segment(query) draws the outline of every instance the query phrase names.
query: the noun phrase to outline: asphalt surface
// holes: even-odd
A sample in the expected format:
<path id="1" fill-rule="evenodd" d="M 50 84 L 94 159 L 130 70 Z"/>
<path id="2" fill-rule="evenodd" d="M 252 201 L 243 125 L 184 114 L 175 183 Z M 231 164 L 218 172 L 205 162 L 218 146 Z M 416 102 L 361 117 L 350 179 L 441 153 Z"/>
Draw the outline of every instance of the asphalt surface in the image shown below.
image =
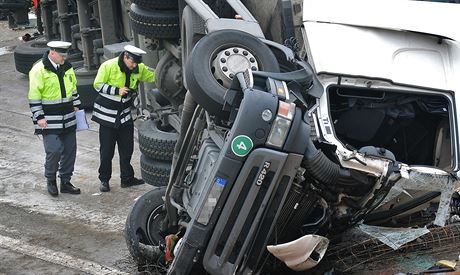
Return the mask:
<path id="1" fill-rule="evenodd" d="M 60 194 L 56 199 L 48 195 L 43 174 L 44 156 L 43 144 L 39 137 L 34 135 L 27 98 L 28 84 L 28 77 L 15 70 L 13 52 L 15 46 L 23 42 L 17 39 L 26 33 L 33 33 L 34 29 L 18 30 L 9 30 L 5 21 L 0 21 L 0 274 L 136 274 L 137 268 L 129 255 L 123 236 L 124 223 L 130 208 L 137 198 L 154 187 L 146 185 L 120 189 L 118 157 L 114 158 L 110 193 L 100 193 L 98 187 L 97 170 L 99 163 L 98 125 L 90 121 L 90 130 L 76 133 L 78 147 L 76 165 L 72 183 L 83 191 L 81 195 Z M 132 164 L 138 177 L 140 176 L 139 159 L 140 154 L 136 143 Z M 87 112 L 88 119 L 91 112 Z"/>

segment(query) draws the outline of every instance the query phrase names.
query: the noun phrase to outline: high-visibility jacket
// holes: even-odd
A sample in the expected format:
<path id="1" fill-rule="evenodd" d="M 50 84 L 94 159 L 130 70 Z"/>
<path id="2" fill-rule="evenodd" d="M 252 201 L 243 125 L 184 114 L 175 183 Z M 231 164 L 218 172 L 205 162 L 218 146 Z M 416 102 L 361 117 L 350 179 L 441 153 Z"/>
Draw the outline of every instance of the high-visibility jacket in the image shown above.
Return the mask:
<path id="1" fill-rule="evenodd" d="M 60 65 L 57 71 L 50 61 L 47 52 L 40 61 L 33 66 L 29 73 L 29 90 L 28 95 L 29 105 L 32 112 L 32 118 L 34 125 L 36 134 L 44 134 L 48 133 L 59 134 L 65 131 L 73 131 L 76 127 L 76 121 L 74 107 L 79 107 L 81 103 L 77 90 L 75 73 L 70 63 L 66 61 L 64 64 Z M 38 125 L 37 120 L 45 118 L 47 122 L 47 128 L 42 130 Z"/>
<path id="2" fill-rule="evenodd" d="M 127 87 L 136 92 L 139 81 L 150 82 L 155 81 L 155 72 L 141 62 L 132 72 L 127 68 L 123 61 L 124 51 L 118 57 L 108 60 L 101 65 L 96 76 L 94 83 L 94 88 L 99 94 L 94 104 L 92 120 L 106 127 L 117 128 L 122 125 L 126 125 L 133 122 L 131 114 L 131 107 L 133 98 L 131 93 L 124 97 L 119 96 L 119 89 L 123 87 Z"/>

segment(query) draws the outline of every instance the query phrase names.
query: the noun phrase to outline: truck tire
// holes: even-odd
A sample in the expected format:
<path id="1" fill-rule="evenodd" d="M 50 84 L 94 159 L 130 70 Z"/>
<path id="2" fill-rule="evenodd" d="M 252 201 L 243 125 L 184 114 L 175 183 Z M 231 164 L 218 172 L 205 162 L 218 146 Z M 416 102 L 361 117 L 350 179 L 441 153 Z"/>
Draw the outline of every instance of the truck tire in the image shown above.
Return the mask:
<path id="1" fill-rule="evenodd" d="M 257 65 L 257 70 L 273 72 L 279 72 L 279 66 L 275 56 L 268 47 L 259 39 L 247 33 L 236 30 L 219 30 L 211 33 L 200 39 L 193 49 L 188 59 L 185 73 L 187 86 L 195 101 L 211 114 L 220 117 L 225 117 L 229 114 L 222 111 L 224 100 L 224 94 L 229 87 L 225 87 L 225 81 L 229 82 L 230 78 L 222 80 L 221 76 L 233 71 L 230 65 L 227 71 L 220 67 L 221 63 L 218 57 L 228 53 L 228 59 L 234 56 L 240 60 L 239 64 L 244 61 L 250 66 Z M 251 61 L 247 58 L 252 56 Z M 216 61 L 220 66 L 216 66 Z M 243 52 L 237 49 L 243 49 Z M 221 66 L 225 67 L 225 64 Z"/>
<path id="2" fill-rule="evenodd" d="M 166 189 L 165 187 L 159 187 L 144 194 L 136 201 L 128 215 L 125 225 L 124 235 L 127 245 L 128 250 L 135 261 L 139 264 L 145 264 L 145 256 L 139 246 L 139 242 L 146 245 L 158 245 L 165 244 L 164 237 L 159 234 L 161 230 L 161 224 L 166 213 L 163 208 L 163 202 L 162 197 L 165 195 Z"/>
<path id="3" fill-rule="evenodd" d="M 24 74 L 28 74 L 35 62 L 42 58 L 44 54 L 48 51 L 49 47 L 47 45 L 47 41 L 42 41 L 32 40 L 19 45 L 15 48 L 14 53 L 14 57 L 16 70 Z"/>
<path id="4" fill-rule="evenodd" d="M 155 186 L 164 186 L 168 185 L 171 168 L 171 162 L 167 162 L 154 160 L 149 158 L 142 154 L 140 158 L 141 170 L 141 176 L 144 181 L 149 184 Z"/>
<path id="5" fill-rule="evenodd" d="M 179 19 L 178 11 L 149 11 L 143 10 L 136 5 L 137 4 L 132 4 L 130 8 L 131 10 L 129 14 L 132 24 L 132 28 L 135 33 L 143 35 L 149 38 L 166 39 L 173 39 L 178 38 L 180 34 Z"/>
<path id="6" fill-rule="evenodd" d="M 30 7 L 30 2 L 32 1 L 20 0 L 0 0 L 0 9 L 9 10 L 13 11 L 21 9 L 26 9 Z"/>
<path id="7" fill-rule="evenodd" d="M 178 0 L 134 0 L 133 2 L 141 8 L 145 10 L 177 10 L 178 8 Z"/>
<path id="8" fill-rule="evenodd" d="M 78 85 L 78 82 L 77 85 L 77 90 L 80 96 L 81 105 L 80 106 L 81 109 L 90 110 L 92 110 L 94 106 L 94 102 L 98 94 L 94 88 L 93 85 Z"/>
<path id="9" fill-rule="evenodd" d="M 96 71 L 88 71 L 83 67 L 75 68 L 75 72 L 77 79 L 77 90 L 80 96 L 81 105 L 80 108 L 89 110 L 93 109 L 94 102 L 97 96 L 98 96 L 98 92 L 94 89 L 93 84 L 96 73 Z"/>
<path id="10" fill-rule="evenodd" d="M 167 161 L 172 160 L 174 149 L 176 143 L 179 135 L 175 132 L 170 132 L 164 131 L 159 128 L 159 120 L 148 120 L 143 122 L 139 128 L 138 133 L 139 148 L 142 154 L 152 159 L 159 160 L 165 160 Z"/>

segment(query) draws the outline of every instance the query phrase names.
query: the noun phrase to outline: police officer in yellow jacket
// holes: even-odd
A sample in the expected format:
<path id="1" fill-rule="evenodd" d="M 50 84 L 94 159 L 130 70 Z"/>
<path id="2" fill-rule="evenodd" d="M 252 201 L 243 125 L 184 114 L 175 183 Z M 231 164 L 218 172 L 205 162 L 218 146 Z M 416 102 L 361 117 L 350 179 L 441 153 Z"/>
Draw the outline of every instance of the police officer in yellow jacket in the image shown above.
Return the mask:
<path id="1" fill-rule="evenodd" d="M 50 48 L 48 52 L 44 54 L 43 58 L 34 65 L 29 73 L 30 84 L 28 96 L 30 108 L 32 112 L 32 118 L 35 128 L 35 133 L 43 135 L 43 141 L 46 154 L 45 165 L 45 176 L 47 180 L 47 188 L 49 193 L 53 196 L 58 196 L 58 191 L 56 181 L 56 173 L 59 172 L 59 176 L 61 180 L 60 189 L 61 193 L 80 194 L 80 189 L 73 186 L 70 181 L 73 173 L 77 147 L 76 142 L 76 123 L 75 112 L 79 107 L 81 103 L 76 88 L 76 80 L 75 73 L 70 63 L 64 60 L 71 43 L 60 41 L 52 41 L 47 44 Z"/>
<path id="2" fill-rule="evenodd" d="M 94 106 L 92 120 L 100 124 L 99 134 L 100 148 L 100 164 L 99 168 L 100 192 L 106 192 L 110 191 L 109 181 L 111 177 L 112 169 L 112 159 L 114 155 L 115 145 L 118 144 L 118 148 L 120 163 L 120 167 L 121 187 L 123 188 L 135 185 L 144 184 L 143 180 L 135 178 L 133 168 L 130 163 L 132 157 L 134 145 L 134 129 L 133 120 L 131 114 L 131 106 L 139 81 L 150 82 L 155 81 L 155 73 L 142 63 L 141 55 L 146 53 L 146 52 L 134 46 L 128 45 L 122 53 L 117 57 L 106 61 L 100 67 L 94 82 L 94 87 L 99 94 L 95 101 Z"/>

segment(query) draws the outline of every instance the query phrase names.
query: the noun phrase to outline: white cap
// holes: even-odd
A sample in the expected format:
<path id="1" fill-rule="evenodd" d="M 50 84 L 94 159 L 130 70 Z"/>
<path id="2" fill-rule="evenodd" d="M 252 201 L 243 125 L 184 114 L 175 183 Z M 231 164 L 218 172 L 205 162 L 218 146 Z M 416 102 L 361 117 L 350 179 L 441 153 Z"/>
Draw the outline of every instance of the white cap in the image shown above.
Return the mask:
<path id="1" fill-rule="evenodd" d="M 65 50 L 69 48 L 72 44 L 70 42 L 62 41 L 51 41 L 47 43 L 47 46 L 54 49 L 65 49 Z"/>
<path id="2" fill-rule="evenodd" d="M 124 50 L 134 55 L 136 55 L 140 57 L 142 55 L 147 53 L 143 50 L 134 46 L 130 45 L 126 45 L 125 47 L 124 45 Z"/>
<path id="3" fill-rule="evenodd" d="M 51 41 L 47 43 L 47 46 L 51 48 L 50 49 L 59 53 L 60 55 L 65 56 L 67 55 L 67 51 L 70 46 L 73 45 L 69 42 L 63 41 Z"/>

